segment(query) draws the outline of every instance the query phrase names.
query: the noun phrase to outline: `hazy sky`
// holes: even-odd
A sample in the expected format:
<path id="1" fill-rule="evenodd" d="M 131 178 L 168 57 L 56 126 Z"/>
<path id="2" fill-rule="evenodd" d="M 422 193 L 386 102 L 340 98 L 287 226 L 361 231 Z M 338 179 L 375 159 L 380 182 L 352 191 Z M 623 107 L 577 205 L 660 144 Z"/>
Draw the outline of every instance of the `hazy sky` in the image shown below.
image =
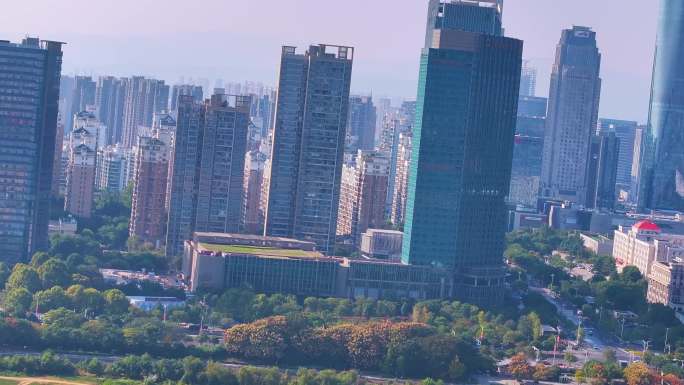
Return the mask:
<path id="1" fill-rule="evenodd" d="M 3 0 L 0 15 L 0 39 L 19 40 L 27 34 L 66 42 L 63 70 L 65 74 L 110 74 L 124 76 L 138 74 L 158 77 L 175 84 L 182 77 L 221 79 L 232 81 L 252 80 L 275 85 L 281 44 L 296 45 L 303 48 L 312 43 L 350 45 L 356 48 L 352 89 L 356 92 L 411 98 L 415 98 L 419 55 L 424 36 L 426 0 L 80 0 Z M 651 71 L 657 20 L 657 0 L 505 0 L 504 21 L 507 36 L 525 40 L 525 55 L 540 71 L 537 94 L 548 94 L 548 76 L 561 29 L 577 25 L 587 25 L 597 30 L 599 46 L 603 54 L 601 116 L 645 121 L 647 114 Z"/>

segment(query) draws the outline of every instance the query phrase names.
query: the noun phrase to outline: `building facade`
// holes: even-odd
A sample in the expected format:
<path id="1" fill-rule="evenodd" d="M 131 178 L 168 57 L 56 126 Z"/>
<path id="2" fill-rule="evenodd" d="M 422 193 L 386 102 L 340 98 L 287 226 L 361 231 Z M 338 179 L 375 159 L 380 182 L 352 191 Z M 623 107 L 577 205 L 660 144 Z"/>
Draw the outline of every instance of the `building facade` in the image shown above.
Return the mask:
<path id="1" fill-rule="evenodd" d="M 204 106 L 203 140 L 201 150 L 197 190 L 197 205 L 194 231 L 234 233 L 239 231 L 242 220 L 244 172 L 248 126 L 250 122 L 249 113 L 250 97 L 215 94 Z"/>
<path id="2" fill-rule="evenodd" d="M 353 47 L 319 45 L 310 47 L 306 53 L 297 55 L 295 47 L 283 47 L 282 52 L 270 168 L 265 225 L 265 234 L 300 239 L 315 242 L 321 251 L 327 254 L 332 253 L 335 242 L 341 176 L 353 57 Z"/>
<path id="3" fill-rule="evenodd" d="M 0 188 L 0 260 L 10 263 L 26 260 L 30 254 L 48 248 L 48 231 L 50 204 L 59 102 L 60 75 L 62 62 L 62 43 L 26 37 L 19 45 L 0 40 L 0 60 L 3 64 L 0 74 L 0 99 L 3 105 L 0 115 Z"/>
<path id="4" fill-rule="evenodd" d="M 169 145 L 171 133 L 156 129 L 151 136 L 139 136 L 135 151 L 135 165 L 134 169 L 131 214 L 129 233 L 130 237 L 136 237 L 139 241 L 151 244 L 158 248 L 165 242 L 166 220 L 167 216 L 165 207 L 167 188 L 170 149 Z"/>
<path id="5" fill-rule="evenodd" d="M 527 207 L 536 207 L 539 191 L 541 177 L 542 159 L 546 114 L 547 98 L 521 95 L 519 99 L 514 146 L 511 180 L 509 198 L 510 203 Z"/>
<path id="6" fill-rule="evenodd" d="M 245 233 L 252 234 L 263 234 L 263 226 L 264 214 L 262 208 L 262 188 L 265 164 L 266 160 L 266 155 L 257 151 L 248 151 L 245 157 L 245 166 L 243 188 L 245 194 L 243 211 L 242 228 Z"/>
<path id="7" fill-rule="evenodd" d="M 636 223 L 631 227 L 620 226 L 614 233 L 613 254 L 619 273 L 627 266 L 636 266 L 644 277 L 648 277 L 655 262 L 672 262 L 684 257 L 684 235 L 668 233 L 664 232 L 660 226 L 648 220 L 643 220 Z"/>
<path id="8" fill-rule="evenodd" d="M 124 85 L 126 93 L 125 95 L 123 113 L 123 124 L 121 142 L 124 148 L 129 148 L 136 145 L 140 127 L 152 127 L 154 114 L 163 112 L 168 109 L 169 91 L 169 86 L 165 84 L 163 80 L 148 79 L 139 76 L 135 76 L 130 78 L 123 78 Z"/>
<path id="9" fill-rule="evenodd" d="M 410 132 L 400 133 L 398 142 L 396 168 L 391 203 L 390 222 L 395 226 L 399 226 L 403 225 L 405 216 L 408 187 L 409 173 L 411 162 L 412 136 Z"/>
<path id="10" fill-rule="evenodd" d="M 168 208 L 167 242 L 166 251 L 167 255 L 180 255 L 183 250 L 183 242 L 189 239 L 194 231 L 238 232 L 243 219 L 243 190 L 245 159 L 249 114 L 250 98 L 217 93 L 203 103 L 198 103 L 192 95 L 179 95 L 175 143 L 172 155 L 173 163 L 171 169 Z"/>
<path id="11" fill-rule="evenodd" d="M 103 140 L 104 144 L 111 145 L 121 143 L 123 134 L 124 105 L 126 94 L 126 90 L 125 86 L 127 83 L 113 76 L 98 77 L 95 102 L 98 120 L 106 127 Z"/>
<path id="12" fill-rule="evenodd" d="M 354 165 L 344 165 L 337 226 L 337 235 L 348 237 L 354 245 L 359 245 L 361 234 L 370 228 L 382 228 L 385 224 L 385 210 L 389 173 L 389 158 L 381 152 L 359 150 Z"/>
<path id="13" fill-rule="evenodd" d="M 102 127 L 93 113 L 82 111 L 74 116 L 74 129 L 70 134 L 68 163 L 66 177 L 65 210 L 76 217 L 87 218 L 91 216 L 93 208 L 97 166 L 98 136 Z"/>
<path id="14" fill-rule="evenodd" d="M 482 304 L 497 303 L 502 299 L 504 238 L 507 225 L 506 199 L 509 189 L 522 56 L 522 41 L 501 36 L 501 3 L 453 1 L 444 3 L 431 1 L 428 16 L 428 37 L 421 58 L 415 125 L 413 129 L 413 149 L 409 177 L 402 255 L 402 262 L 413 265 L 423 265 L 447 269 L 453 272 L 458 293 L 469 302 Z M 433 4 L 439 4 L 437 17 L 443 19 L 435 29 Z M 470 25 L 471 20 L 481 21 Z"/>
<path id="15" fill-rule="evenodd" d="M 616 190 L 617 175 L 619 170 L 621 148 L 620 146 L 621 142 L 614 132 L 604 132 L 599 135 L 598 138 L 600 144 L 597 168 L 596 187 L 595 191 L 594 208 L 609 210 L 614 210 L 616 205 L 618 194 Z"/>
<path id="16" fill-rule="evenodd" d="M 129 152 L 118 145 L 108 146 L 98 149 L 97 162 L 97 168 L 95 184 L 97 190 L 115 192 L 121 192 L 127 187 L 126 176 L 128 173 L 127 168 L 129 164 Z"/>
<path id="17" fill-rule="evenodd" d="M 370 151 L 375 150 L 375 147 L 376 109 L 373 103 L 372 96 L 351 96 L 349 102 L 349 116 L 347 124 L 347 135 L 353 137 L 352 142 L 356 143 L 355 149 Z"/>
<path id="18" fill-rule="evenodd" d="M 681 91 L 681 85 L 684 80 L 684 56 L 681 48 L 684 43 L 684 3 L 674 0 L 665 0 L 660 2 L 660 14 L 652 81 L 649 121 L 643 138 L 639 198 L 638 206 L 640 210 L 657 209 L 684 211 L 684 150 L 684 138 L 681 134 L 684 130 L 684 95 Z"/>
<path id="19" fill-rule="evenodd" d="M 665 305 L 672 308 L 678 312 L 684 311 L 684 263 L 680 262 L 655 262 L 648 277 L 647 301 L 650 303 L 657 303 Z"/>
<path id="20" fill-rule="evenodd" d="M 601 55 L 596 44 L 596 33 L 589 28 L 576 26 L 571 29 L 564 30 L 556 50 L 556 59 L 552 70 L 549 101 L 544 142 L 541 189 L 541 196 L 547 199 L 566 200 L 583 206 L 588 200 L 589 185 L 594 182 L 588 178 L 589 169 L 591 140 L 596 131 L 601 87 L 600 69 Z"/>
<path id="21" fill-rule="evenodd" d="M 637 122 L 612 119 L 605 119 L 603 118 L 598 120 L 598 133 L 600 134 L 613 132 L 618 139 L 620 151 L 619 150 L 616 178 L 616 188 L 618 192 L 621 190 L 631 193 L 631 175 L 634 162 L 634 155 L 636 136 L 636 131 L 638 126 Z"/>

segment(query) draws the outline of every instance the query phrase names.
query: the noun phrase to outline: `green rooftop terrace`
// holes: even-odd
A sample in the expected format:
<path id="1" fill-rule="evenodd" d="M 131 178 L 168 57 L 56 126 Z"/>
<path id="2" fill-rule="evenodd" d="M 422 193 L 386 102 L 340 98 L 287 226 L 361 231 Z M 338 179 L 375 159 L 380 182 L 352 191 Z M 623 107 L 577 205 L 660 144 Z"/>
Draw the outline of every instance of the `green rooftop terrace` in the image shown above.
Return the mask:
<path id="1" fill-rule="evenodd" d="M 199 248 L 214 252 L 219 252 L 233 254 L 253 255 L 260 256 L 289 257 L 298 257 L 313 258 L 322 257 L 321 253 L 314 251 L 308 251 L 296 249 L 288 249 L 264 247 L 237 245 L 227 245 L 203 243 L 199 243 Z"/>

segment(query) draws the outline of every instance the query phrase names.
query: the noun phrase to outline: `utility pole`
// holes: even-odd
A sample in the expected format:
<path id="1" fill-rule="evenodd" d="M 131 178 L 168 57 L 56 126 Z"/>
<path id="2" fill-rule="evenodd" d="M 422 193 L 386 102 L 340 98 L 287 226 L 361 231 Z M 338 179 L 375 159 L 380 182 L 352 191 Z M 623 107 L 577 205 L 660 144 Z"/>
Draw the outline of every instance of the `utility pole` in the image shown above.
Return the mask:
<path id="1" fill-rule="evenodd" d="M 668 343 L 669 332 L 669 328 L 670 327 L 666 328 L 665 338 L 664 347 L 664 354 L 667 350 L 667 354 L 670 354 L 670 347 Z"/>

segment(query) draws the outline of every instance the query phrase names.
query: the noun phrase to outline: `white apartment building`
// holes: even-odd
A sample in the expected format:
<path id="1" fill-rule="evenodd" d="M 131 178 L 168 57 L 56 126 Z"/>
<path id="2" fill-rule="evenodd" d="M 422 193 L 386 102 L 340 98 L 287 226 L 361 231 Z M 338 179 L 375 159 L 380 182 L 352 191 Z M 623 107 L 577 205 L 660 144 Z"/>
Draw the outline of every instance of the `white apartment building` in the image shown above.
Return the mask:
<path id="1" fill-rule="evenodd" d="M 653 263 L 657 261 L 662 262 L 670 262 L 675 258 L 684 256 L 684 235 L 672 234 L 664 233 L 659 225 L 649 220 L 643 220 L 630 227 L 620 226 L 618 230 L 615 230 L 613 245 L 613 257 L 615 260 L 617 269 L 620 273 L 627 266 L 636 266 L 646 278 L 650 275 Z"/>

